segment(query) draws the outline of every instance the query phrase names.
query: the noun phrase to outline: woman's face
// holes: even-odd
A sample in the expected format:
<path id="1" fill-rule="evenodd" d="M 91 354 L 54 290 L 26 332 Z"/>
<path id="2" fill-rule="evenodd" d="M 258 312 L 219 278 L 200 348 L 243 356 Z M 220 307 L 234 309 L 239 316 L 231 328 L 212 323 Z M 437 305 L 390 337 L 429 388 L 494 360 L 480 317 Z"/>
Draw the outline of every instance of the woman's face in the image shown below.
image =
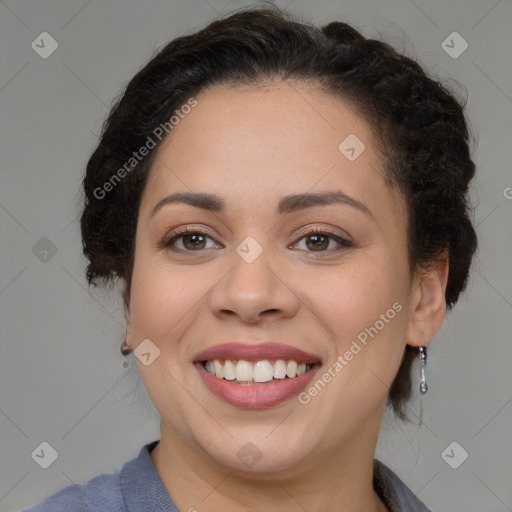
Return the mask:
<path id="1" fill-rule="evenodd" d="M 365 122 L 342 101 L 310 87 L 277 84 L 257 89 L 215 87 L 196 96 L 197 105 L 176 124 L 159 149 L 140 203 L 129 309 L 129 338 L 136 351 L 138 368 L 149 395 L 162 419 L 162 439 L 175 438 L 226 467 L 255 472 L 295 468 L 358 445 L 356 440 L 376 435 L 389 388 L 402 359 L 413 308 L 406 249 L 406 221 L 399 202 L 382 178 L 382 162 Z M 163 199 L 176 194 L 208 194 L 208 201 L 195 201 L 195 205 Z M 205 368 L 204 360 L 217 360 L 211 367 L 226 369 L 226 378 L 215 377 Z M 311 364 L 312 370 L 294 378 L 294 362 Z M 296 201 L 294 195 L 313 195 Z"/>

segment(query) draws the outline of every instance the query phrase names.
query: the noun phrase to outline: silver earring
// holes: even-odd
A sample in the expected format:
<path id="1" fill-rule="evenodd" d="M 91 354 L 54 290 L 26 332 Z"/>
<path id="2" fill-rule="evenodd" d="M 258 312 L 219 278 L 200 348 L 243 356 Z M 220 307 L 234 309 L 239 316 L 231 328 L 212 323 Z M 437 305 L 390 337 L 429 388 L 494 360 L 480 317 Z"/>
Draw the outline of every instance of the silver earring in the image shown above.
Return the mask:
<path id="1" fill-rule="evenodd" d="M 420 387 L 419 385 L 420 392 L 423 396 L 428 390 L 428 387 L 426 382 L 425 371 L 427 355 L 426 350 L 426 346 L 419 346 L 419 358 L 421 363 L 420 378 Z"/>

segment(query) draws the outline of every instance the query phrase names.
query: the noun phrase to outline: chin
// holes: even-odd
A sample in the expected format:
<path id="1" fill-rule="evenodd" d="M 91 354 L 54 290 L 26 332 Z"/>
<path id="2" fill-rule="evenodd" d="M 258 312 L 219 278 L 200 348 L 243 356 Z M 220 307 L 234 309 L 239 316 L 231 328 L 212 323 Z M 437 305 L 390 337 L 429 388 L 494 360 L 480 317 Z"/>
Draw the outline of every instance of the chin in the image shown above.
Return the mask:
<path id="1" fill-rule="evenodd" d="M 257 477 L 259 473 L 263 479 L 268 479 L 268 473 L 274 473 L 289 470 L 298 466 L 305 460 L 312 447 L 304 446 L 304 438 L 293 440 L 283 432 L 271 439 L 272 435 L 268 436 L 269 430 L 265 428 L 266 432 L 259 435 L 246 435 L 242 437 L 238 436 L 230 440 L 228 450 L 224 441 L 212 445 L 212 440 L 208 439 L 208 444 L 198 444 L 214 460 L 220 465 L 231 471 L 235 471 L 239 474 L 246 474 L 252 478 Z"/>

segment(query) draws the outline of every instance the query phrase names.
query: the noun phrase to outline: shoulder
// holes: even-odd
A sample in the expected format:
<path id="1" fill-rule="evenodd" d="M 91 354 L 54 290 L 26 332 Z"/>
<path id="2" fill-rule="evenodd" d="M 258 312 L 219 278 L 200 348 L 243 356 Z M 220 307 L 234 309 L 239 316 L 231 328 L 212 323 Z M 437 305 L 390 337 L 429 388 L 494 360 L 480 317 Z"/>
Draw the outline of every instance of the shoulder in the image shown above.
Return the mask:
<path id="1" fill-rule="evenodd" d="M 147 510 L 148 503 L 151 503 L 151 512 L 166 512 L 177 511 L 165 489 L 151 460 L 150 453 L 159 441 L 157 440 L 142 446 L 138 456 L 124 463 L 121 469 L 113 473 L 97 475 L 83 484 L 74 484 L 59 490 L 43 500 L 19 512 L 122 512 Z"/>
<path id="2" fill-rule="evenodd" d="M 415 495 L 406 485 L 391 469 L 381 462 L 376 459 L 374 461 L 374 487 L 376 492 L 390 510 L 392 512 L 431 512 L 429 508 L 415 496 Z"/>
<path id="3" fill-rule="evenodd" d="M 110 512 L 123 512 L 127 511 L 124 501 L 122 483 L 122 474 L 124 469 L 132 466 L 137 459 L 133 459 L 124 464 L 123 468 L 112 473 L 106 473 L 95 476 L 83 484 L 74 484 L 63 488 L 55 492 L 41 501 L 19 512 L 68 512 L 71 510 L 74 512 L 96 512 L 106 510 Z"/>
<path id="4" fill-rule="evenodd" d="M 74 484 L 61 489 L 52 494 L 43 500 L 21 511 L 22 512 L 68 512 L 71 510 L 74 512 L 87 512 L 103 510 L 107 510 L 113 512 L 125 512 L 126 510 L 121 489 L 120 471 L 110 474 L 104 474 L 98 475 L 83 484 Z"/>

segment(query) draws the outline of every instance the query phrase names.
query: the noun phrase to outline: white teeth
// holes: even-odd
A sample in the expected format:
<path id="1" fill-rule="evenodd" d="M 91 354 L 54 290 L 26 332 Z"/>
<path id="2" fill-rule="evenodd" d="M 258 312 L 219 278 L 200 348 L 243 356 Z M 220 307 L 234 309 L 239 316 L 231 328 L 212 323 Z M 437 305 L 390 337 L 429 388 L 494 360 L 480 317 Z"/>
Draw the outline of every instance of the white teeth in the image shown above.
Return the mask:
<path id="1" fill-rule="evenodd" d="M 213 362 L 216 376 L 220 378 L 223 378 L 223 368 L 218 359 L 215 359 Z"/>
<path id="2" fill-rule="evenodd" d="M 239 381 L 249 381 L 253 380 L 253 368 L 251 364 L 247 361 L 239 360 L 236 366 L 235 371 L 236 379 Z"/>
<path id="3" fill-rule="evenodd" d="M 253 374 L 253 378 L 255 382 L 266 382 L 272 380 L 274 371 L 273 367 L 268 360 L 265 360 L 257 362 L 254 368 Z"/>
<path id="4" fill-rule="evenodd" d="M 286 373 L 287 367 L 286 362 L 283 360 L 277 360 L 274 365 L 274 378 L 278 379 L 282 379 L 286 377 Z"/>
<path id="5" fill-rule="evenodd" d="M 307 372 L 306 368 L 306 364 L 304 363 L 302 363 L 297 366 L 297 376 L 300 376 Z"/>
<path id="6" fill-rule="evenodd" d="M 293 360 L 289 360 L 287 364 L 287 369 L 286 373 L 289 378 L 294 378 L 296 375 L 297 366 L 297 362 Z"/>
<path id="7" fill-rule="evenodd" d="M 228 360 L 226 360 L 223 369 L 223 374 L 224 379 L 229 380 L 235 380 L 236 378 L 235 366 L 232 361 Z"/>
<path id="8" fill-rule="evenodd" d="M 251 382 L 262 383 L 269 382 L 275 379 L 295 378 L 304 374 L 312 368 L 312 365 L 304 363 L 298 363 L 293 360 L 286 361 L 281 359 L 277 360 L 273 364 L 268 360 L 262 360 L 253 363 L 245 360 L 237 360 L 236 365 L 234 360 L 224 360 L 215 359 L 205 362 L 204 366 L 207 371 L 218 378 L 223 378 L 229 381 Z"/>

